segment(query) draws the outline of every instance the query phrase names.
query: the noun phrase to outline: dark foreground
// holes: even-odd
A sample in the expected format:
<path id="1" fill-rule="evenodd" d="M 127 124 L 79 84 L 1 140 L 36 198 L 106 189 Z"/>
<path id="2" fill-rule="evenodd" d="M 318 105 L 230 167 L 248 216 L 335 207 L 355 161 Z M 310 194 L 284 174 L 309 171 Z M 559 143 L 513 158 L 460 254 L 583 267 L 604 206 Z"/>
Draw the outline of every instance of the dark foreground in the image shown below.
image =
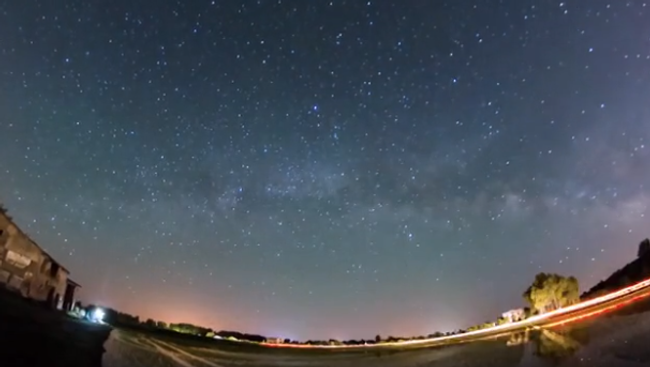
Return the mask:
<path id="1" fill-rule="evenodd" d="M 56 367 L 93 367 L 102 365 L 103 345 L 110 333 L 110 328 L 101 325 L 91 324 L 70 318 L 66 314 L 46 309 L 44 305 L 23 299 L 16 295 L 0 288 L 0 367 L 37 367 L 41 366 Z"/>
<path id="2" fill-rule="evenodd" d="M 270 348 L 222 341 L 185 337 L 168 333 L 156 333 L 122 329 L 111 330 L 107 327 L 75 320 L 63 314 L 46 310 L 42 306 L 0 292 L 0 367 L 79 366 L 130 367 L 316 367 L 416 367 L 436 366 L 451 367 L 579 366 L 602 367 L 650 366 L 650 349 L 646 346 L 650 338 L 650 312 L 645 312 L 648 307 L 639 304 L 617 310 L 615 314 L 602 314 L 565 326 L 556 326 L 546 329 L 508 334 L 468 343 L 416 349 L 315 350 Z"/>

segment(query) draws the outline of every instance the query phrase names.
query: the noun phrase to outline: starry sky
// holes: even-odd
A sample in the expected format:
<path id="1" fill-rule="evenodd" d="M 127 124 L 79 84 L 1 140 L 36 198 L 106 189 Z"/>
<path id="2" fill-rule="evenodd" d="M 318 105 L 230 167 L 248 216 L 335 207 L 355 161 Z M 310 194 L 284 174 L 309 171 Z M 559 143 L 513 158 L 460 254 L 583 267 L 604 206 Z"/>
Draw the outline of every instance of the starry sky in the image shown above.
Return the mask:
<path id="1" fill-rule="evenodd" d="M 294 338 L 371 338 L 375 335 L 418 335 L 451 330 L 498 317 L 501 312 L 523 305 L 521 294 L 539 270 L 578 276 L 584 290 L 636 256 L 636 245 L 650 234 L 650 4 L 646 1 L 536 1 L 530 0 L 436 1 L 166 0 L 64 1 L 0 1 L 0 197 L 21 227 L 70 270 L 82 287 L 82 299 L 155 319 Z"/>

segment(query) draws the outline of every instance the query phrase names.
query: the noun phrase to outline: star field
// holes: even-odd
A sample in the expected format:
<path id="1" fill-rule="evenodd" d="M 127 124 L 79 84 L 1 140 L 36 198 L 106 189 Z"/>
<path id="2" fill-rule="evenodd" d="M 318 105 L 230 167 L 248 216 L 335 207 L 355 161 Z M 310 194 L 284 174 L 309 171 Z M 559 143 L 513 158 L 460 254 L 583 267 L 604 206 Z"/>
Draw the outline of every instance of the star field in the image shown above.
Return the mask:
<path id="1" fill-rule="evenodd" d="M 638 241 L 648 236 L 650 186 L 650 3 L 639 1 L 312 1 L 159 1 L 155 5 L 139 1 L 26 1 L 0 3 L 0 197 L 20 226 L 71 270 L 73 278 L 83 285 L 82 298 L 146 317 L 293 338 L 355 338 L 382 335 L 417 335 L 466 327 L 523 304 L 521 293 L 539 270 L 578 276 L 584 290 L 634 257 Z"/>

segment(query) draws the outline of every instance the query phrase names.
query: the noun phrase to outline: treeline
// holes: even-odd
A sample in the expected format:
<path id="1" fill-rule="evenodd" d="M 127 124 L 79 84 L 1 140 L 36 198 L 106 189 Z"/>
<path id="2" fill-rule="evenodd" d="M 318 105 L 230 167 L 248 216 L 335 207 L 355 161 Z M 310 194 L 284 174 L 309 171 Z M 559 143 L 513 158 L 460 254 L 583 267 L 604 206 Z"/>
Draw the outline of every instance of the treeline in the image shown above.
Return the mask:
<path id="1" fill-rule="evenodd" d="M 151 319 L 141 320 L 139 316 L 133 315 L 110 308 L 101 307 L 105 311 L 104 321 L 113 326 L 119 327 L 152 331 L 158 331 L 173 332 L 201 337 L 227 339 L 225 340 L 259 343 L 269 342 L 268 338 L 262 335 L 223 330 L 217 331 L 210 328 L 200 326 L 188 323 L 168 323 Z M 322 340 L 312 340 L 302 341 L 287 339 L 277 341 L 273 340 L 275 342 L 297 345 L 362 345 L 388 343 L 412 340 L 419 340 L 437 337 L 452 335 L 465 332 L 465 330 L 456 330 L 458 331 L 444 333 L 440 332 L 414 337 L 401 337 L 389 336 L 384 338 L 378 335 L 373 339 L 364 339 L 338 340 L 334 339 Z M 97 306 L 91 305 L 84 308 L 91 310 Z"/>
<path id="2" fill-rule="evenodd" d="M 432 334 L 413 337 L 397 337 L 393 336 L 383 337 L 378 335 L 373 339 L 363 339 L 339 340 L 335 339 L 323 340 L 308 340 L 304 342 L 284 340 L 284 344 L 321 345 L 366 345 L 399 342 L 414 340 L 421 340 L 448 335 L 451 335 L 462 332 L 460 329 L 459 331 L 446 333 L 438 332 Z"/>
<path id="3" fill-rule="evenodd" d="M 412 337 L 398 337 L 390 336 L 383 339 L 379 334 L 373 339 L 364 339 L 339 341 L 335 339 L 298 341 L 289 339 L 279 340 L 267 338 L 261 335 L 244 333 L 233 331 L 216 331 L 212 329 L 187 323 L 168 324 L 164 322 L 151 319 L 141 321 L 138 316 L 132 315 L 109 308 L 105 308 L 105 321 L 114 326 L 132 328 L 140 328 L 185 334 L 200 337 L 212 338 L 259 343 L 268 342 L 301 345 L 360 345 L 377 344 L 427 339 L 464 333 L 522 320 L 534 315 L 548 312 L 613 291 L 643 280 L 650 278 L 650 240 L 646 239 L 639 244 L 637 258 L 605 279 L 580 296 L 578 280 L 574 277 L 569 277 L 551 273 L 539 273 L 522 295 L 524 300 L 530 306 L 520 309 L 519 316 L 516 320 L 499 317 L 494 322 L 490 321 L 461 330 L 446 333 L 438 332 L 427 335 Z"/>
<path id="4" fill-rule="evenodd" d="M 196 325 L 189 323 L 167 323 L 163 321 L 157 321 L 150 318 L 143 321 L 137 316 L 106 307 L 102 307 L 105 313 L 104 321 L 113 326 L 127 328 L 146 329 L 152 331 L 169 331 L 184 334 L 202 337 L 213 338 L 218 337 L 224 339 L 253 342 L 260 343 L 266 341 L 266 337 L 261 335 L 222 330 L 217 331 L 210 328 Z M 92 309 L 97 306 L 91 305 L 84 308 Z"/>

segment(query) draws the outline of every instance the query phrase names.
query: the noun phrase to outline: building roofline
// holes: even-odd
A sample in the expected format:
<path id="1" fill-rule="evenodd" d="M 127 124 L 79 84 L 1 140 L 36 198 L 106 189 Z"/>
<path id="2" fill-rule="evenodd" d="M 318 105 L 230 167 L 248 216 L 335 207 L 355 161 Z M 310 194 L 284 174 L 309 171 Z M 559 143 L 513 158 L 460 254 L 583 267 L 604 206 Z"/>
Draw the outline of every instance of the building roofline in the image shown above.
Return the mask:
<path id="1" fill-rule="evenodd" d="M 69 278 L 66 281 L 67 283 L 79 288 L 82 288 L 82 286 L 78 283 Z"/>
<path id="2" fill-rule="evenodd" d="M 42 252 L 46 256 L 53 262 L 57 264 L 58 266 L 69 274 L 71 272 L 52 256 L 35 241 L 19 226 L 14 221 L 12 217 L 5 212 L 0 211 L 0 215 L 4 216 L 22 235 Z"/>

